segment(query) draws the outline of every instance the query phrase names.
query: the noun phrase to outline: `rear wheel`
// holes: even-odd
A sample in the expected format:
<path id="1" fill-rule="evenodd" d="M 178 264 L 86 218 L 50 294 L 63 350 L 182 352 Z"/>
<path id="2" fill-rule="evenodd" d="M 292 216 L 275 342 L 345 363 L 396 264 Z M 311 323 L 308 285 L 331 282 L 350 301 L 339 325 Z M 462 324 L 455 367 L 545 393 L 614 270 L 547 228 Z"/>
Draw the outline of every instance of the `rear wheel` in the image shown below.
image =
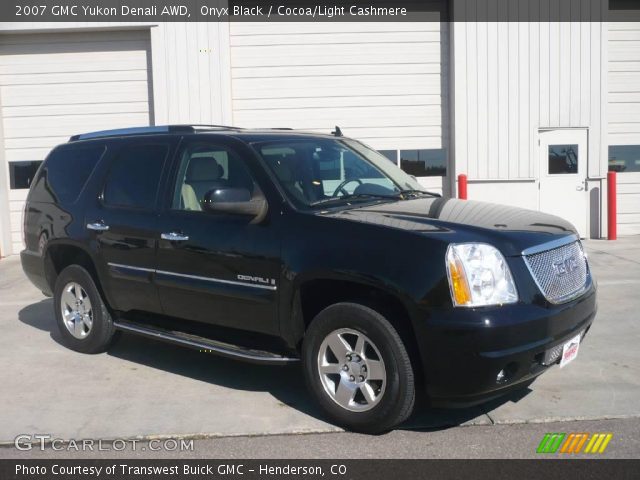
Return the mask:
<path id="1" fill-rule="evenodd" d="M 115 329 L 111 316 L 89 272 L 79 265 L 72 265 L 65 268 L 57 277 L 55 286 L 54 299 L 56 318 L 64 345 L 71 349 L 84 353 L 99 353 L 106 350 L 114 337 Z"/>
<path id="2" fill-rule="evenodd" d="M 310 325 L 303 344 L 303 353 L 305 376 L 310 390 L 322 408 L 334 422 L 351 430 L 369 433 L 380 433 L 391 429 L 406 419 L 411 414 L 415 400 L 415 391 L 413 369 L 406 349 L 397 331 L 385 317 L 371 308 L 356 303 L 340 303 L 331 306 L 320 312 Z"/>

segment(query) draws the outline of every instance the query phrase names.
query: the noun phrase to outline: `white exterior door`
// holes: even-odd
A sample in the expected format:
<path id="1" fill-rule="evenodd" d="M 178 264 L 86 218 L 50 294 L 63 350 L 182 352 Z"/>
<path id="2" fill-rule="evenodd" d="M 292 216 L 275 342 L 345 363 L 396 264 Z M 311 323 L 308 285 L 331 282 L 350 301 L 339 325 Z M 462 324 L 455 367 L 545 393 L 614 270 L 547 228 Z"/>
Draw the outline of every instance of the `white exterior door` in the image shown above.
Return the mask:
<path id="1" fill-rule="evenodd" d="M 587 129 L 561 129 L 557 130 L 545 130 L 539 132 L 539 210 L 556 215 L 569 221 L 575 226 L 581 237 L 587 237 L 588 221 L 588 193 L 586 189 L 587 155 Z"/>

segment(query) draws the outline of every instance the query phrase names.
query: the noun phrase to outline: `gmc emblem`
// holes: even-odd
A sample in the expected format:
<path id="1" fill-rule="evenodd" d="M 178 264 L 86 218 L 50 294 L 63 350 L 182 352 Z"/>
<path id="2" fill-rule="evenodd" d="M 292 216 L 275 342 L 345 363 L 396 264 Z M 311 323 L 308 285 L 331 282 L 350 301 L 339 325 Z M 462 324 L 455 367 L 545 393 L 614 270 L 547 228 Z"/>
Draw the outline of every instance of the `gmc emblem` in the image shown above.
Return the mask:
<path id="1" fill-rule="evenodd" d="M 574 255 L 566 258 L 561 261 L 552 263 L 553 268 L 557 276 L 561 276 L 572 272 L 578 268 L 578 263 Z"/>

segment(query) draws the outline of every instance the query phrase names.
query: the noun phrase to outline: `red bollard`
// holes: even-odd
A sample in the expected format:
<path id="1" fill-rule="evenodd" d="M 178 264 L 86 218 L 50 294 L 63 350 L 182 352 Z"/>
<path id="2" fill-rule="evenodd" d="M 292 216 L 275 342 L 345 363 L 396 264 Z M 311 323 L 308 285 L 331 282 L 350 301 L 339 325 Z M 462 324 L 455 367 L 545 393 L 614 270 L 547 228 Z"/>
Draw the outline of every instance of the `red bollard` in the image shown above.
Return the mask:
<path id="1" fill-rule="evenodd" d="M 608 240 L 617 240 L 617 190 L 616 171 L 609 171 L 607 176 L 608 196 Z"/>
<path id="2" fill-rule="evenodd" d="M 461 174 L 459 175 L 458 176 L 458 198 L 466 200 L 467 198 L 467 175 L 465 174 Z"/>

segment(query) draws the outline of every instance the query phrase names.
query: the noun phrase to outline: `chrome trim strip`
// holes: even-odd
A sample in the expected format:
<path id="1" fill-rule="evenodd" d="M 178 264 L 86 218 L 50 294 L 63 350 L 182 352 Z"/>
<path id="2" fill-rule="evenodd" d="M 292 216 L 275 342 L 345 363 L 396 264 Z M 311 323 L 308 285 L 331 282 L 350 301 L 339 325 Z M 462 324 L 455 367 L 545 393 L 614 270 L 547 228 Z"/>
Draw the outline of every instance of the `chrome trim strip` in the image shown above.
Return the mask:
<path id="1" fill-rule="evenodd" d="M 237 281 L 227 280 L 210 277 L 206 277 L 159 270 L 114 263 L 109 262 L 107 266 L 118 268 L 141 271 L 151 273 L 160 274 L 179 277 L 212 282 L 232 285 L 256 288 L 274 291 L 278 290 L 276 285 L 263 285 Z"/>
<path id="2" fill-rule="evenodd" d="M 288 363 L 299 362 L 298 358 L 279 356 L 269 356 L 253 355 L 249 353 L 234 350 L 194 340 L 185 339 L 156 330 L 118 322 L 113 323 L 117 329 L 134 333 L 165 341 L 198 349 L 214 351 L 226 356 L 266 363 Z"/>
<path id="3" fill-rule="evenodd" d="M 211 277 L 205 277 L 199 276 L 166 271 L 156 270 L 156 274 L 162 274 L 166 275 L 192 279 L 212 282 L 232 285 L 250 287 L 264 289 L 268 290 L 273 291 L 277 290 L 277 286 L 269 285 L 265 285 L 255 284 L 244 282 L 220 279 Z"/>
<path id="4" fill-rule="evenodd" d="M 132 266 L 121 264 L 108 262 L 108 266 L 113 267 L 127 269 L 141 271 L 150 273 L 154 273 L 155 271 L 154 269 Z"/>
<path id="5" fill-rule="evenodd" d="M 520 253 L 524 256 L 535 254 L 550 250 L 572 243 L 579 240 L 579 237 L 575 234 L 571 234 L 571 235 L 547 242 L 542 244 L 527 248 Z"/>

